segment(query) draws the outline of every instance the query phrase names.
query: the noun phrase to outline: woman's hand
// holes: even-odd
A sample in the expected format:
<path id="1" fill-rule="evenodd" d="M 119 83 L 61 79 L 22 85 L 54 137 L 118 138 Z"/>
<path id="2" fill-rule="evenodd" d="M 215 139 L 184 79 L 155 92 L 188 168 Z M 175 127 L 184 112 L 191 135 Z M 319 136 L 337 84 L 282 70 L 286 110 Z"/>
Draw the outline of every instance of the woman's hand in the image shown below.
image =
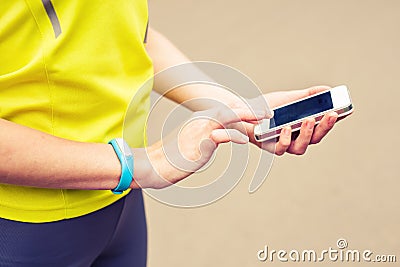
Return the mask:
<path id="1" fill-rule="evenodd" d="M 285 152 L 298 155 L 304 154 L 310 144 L 315 144 L 321 141 L 332 128 L 337 120 L 338 115 L 334 112 L 325 115 L 319 124 L 315 128 L 315 120 L 311 118 L 305 120 L 297 137 L 293 139 L 290 127 L 283 129 L 278 141 L 257 142 L 254 138 L 254 127 L 259 120 L 271 117 L 264 100 L 257 99 L 249 101 L 250 105 L 238 99 L 239 100 L 228 107 L 220 107 L 193 113 L 192 117 L 183 125 L 177 134 L 173 133 L 161 141 L 145 149 L 135 152 L 139 159 L 147 159 L 138 163 L 142 166 L 147 165 L 149 172 L 135 175 L 132 187 L 151 188 L 164 188 L 185 178 L 198 170 L 208 162 L 219 144 L 229 142 L 244 144 L 250 142 L 276 155 L 283 155 Z M 263 96 L 270 108 L 272 108 L 321 92 L 330 88 L 326 86 L 316 86 L 308 89 L 279 92 L 274 92 Z"/>
<path id="2" fill-rule="evenodd" d="M 268 151 L 277 155 L 282 155 L 286 152 L 292 154 L 301 155 L 305 153 L 309 145 L 319 143 L 333 127 L 338 117 L 338 113 L 332 112 L 325 115 L 319 124 L 315 128 L 315 119 L 311 118 L 307 118 L 302 124 L 299 134 L 296 138 L 293 138 L 290 127 L 284 127 L 279 137 L 279 141 L 273 141 L 257 142 L 254 137 L 254 129 L 255 125 L 250 123 L 242 123 L 241 127 L 244 127 L 249 138 L 252 143 Z M 316 86 L 306 89 L 289 91 L 275 92 L 263 95 L 264 98 L 271 109 L 284 104 L 330 89 L 328 86 Z M 231 106 L 241 106 L 242 104 L 236 103 Z M 239 124 L 236 124 L 232 127 L 237 128 Z"/>
<path id="3" fill-rule="evenodd" d="M 198 170 L 209 161 L 219 144 L 229 142 L 244 144 L 248 143 L 249 138 L 236 129 L 227 129 L 227 126 L 233 123 L 242 122 L 253 123 L 262 119 L 271 117 L 266 110 L 262 109 L 258 110 L 252 110 L 247 107 L 231 109 L 227 107 L 219 107 L 208 110 L 196 112 L 190 118 L 179 130 L 178 135 L 173 133 L 163 140 L 147 148 L 147 156 L 153 172 L 149 175 L 140 175 L 135 178 L 135 183 L 142 188 L 164 188 L 183 179 Z"/>

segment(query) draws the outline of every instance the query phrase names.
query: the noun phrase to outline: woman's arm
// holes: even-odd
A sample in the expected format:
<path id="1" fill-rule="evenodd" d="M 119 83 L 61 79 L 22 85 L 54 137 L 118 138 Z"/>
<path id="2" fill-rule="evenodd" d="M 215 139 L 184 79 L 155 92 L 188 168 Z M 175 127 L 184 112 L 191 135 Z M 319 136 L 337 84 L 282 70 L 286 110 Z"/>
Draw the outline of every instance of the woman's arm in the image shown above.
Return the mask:
<path id="1" fill-rule="evenodd" d="M 104 144 L 77 142 L 59 138 L 0 118 L 0 183 L 12 184 L 45 188 L 113 189 L 117 186 L 119 179 L 121 170 L 120 163 L 111 145 Z"/>
<path id="2" fill-rule="evenodd" d="M 96 143 L 87 143 L 72 141 L 50 135 L 0 118 L 0 183 L 45 188 L 80 189 L 112 189 L 116 187 L 119 181 L 121 170 L 120 162 L 111 145 Z M 192 114 L 192 120 L 180 131 L 179 136 L 170 136 L 159 142 L 147 148 L 132 148 L 135 164 L 133 181 L 130 188 L 162 188 L 182 180 L 203 166 L 210 158 L 218 144 L 232 141 L 240 144 L 247 143 L 248 139 L 235 129 L 228 132 L 222 129 L 228 124 L 242 121 L 251 121 L 258 120 L 267 116 L 260 111 L 256 115 L 248 109 L 227 110 L 214 109 Z M 171 164 L 171 159 L 178 164 L 178 168 Z M 208 145 L 204 147 L 204 140 L 209 140 Z M 166 157 L 165 151 L 172 151 Z"/>
<path id="3" fill-rule="evenodd" d="M 281 156 L 286 152 L 294 154 L 304 154 L 309 144 L 319 143 L 333 127 L 337 119 L 337 114 L 333 112 L 326 115 L 318 126 L 314 127 L 315 123 L 315 119 L 306 119 L 302 126 L 299 136 L 294 140 L 292 140 L 290 128 L 286 128 L 282 133 L 277 143 L 271 141 L 260 143 L 255 140 L 253 135 L 254 129 L 254 124 L 244 123 L 240 126 L 236 124 L 231 126 L 241 130 L 244 127 L 251 142 L 260 147 Z M 241 99 L 229 91 L 217 86 L 198 84 L 183 86 L 168 92 L 165 96 L 179 104 L 182 103 L 188 108 L 194 111 L 210 108 L 216 103 L 221 103 L 233 108 L 242 107 L 244 103 Z M 152 59 L 156 73 L 170 67 L 191 61 L 165 37 L 153 29 L 149 28 L 147 48 L 149 54 Z M 266 101 L 271 108 L 329 89 L 329 86 L 317 86 L 306 89 L 281 92 L 275 92 L 263 95 Z M 184 102 L 196 98 L 204 98 L 216 101 L 205 101 L 188 104 Z M 161 94 L 166 93 L 161 91 L 164 86 L 157 87 L 153 88 Z"/>
<path id="4" fill-rule="evenodd" d="M 162 81 L 158 81 L 158 85 L 162 86 L 155 86 L 154 90 L 175 102 L 181 104 L 181 103 L 191 110 L 196 111 L 214 108 L 213 101 L 207 102 L 196 101 L 196 105 L 189 103 L 184 103 L 185 101 L 196 98 L 204 98 L 212 100 L 228 106 L 238 101 L 242 102 L 237 96 L 229 91 L 216 86 L 201 84 L 182 86 L 166 93 L 163 91 Z M 190 60 L 164 36 L 149 26 L 146 48 L 153 62 L 154 68 L 154 72 L 157 73 L 170 67 L 190 62 Z M 170 82 L 169 80 L 164 83 Z"/>

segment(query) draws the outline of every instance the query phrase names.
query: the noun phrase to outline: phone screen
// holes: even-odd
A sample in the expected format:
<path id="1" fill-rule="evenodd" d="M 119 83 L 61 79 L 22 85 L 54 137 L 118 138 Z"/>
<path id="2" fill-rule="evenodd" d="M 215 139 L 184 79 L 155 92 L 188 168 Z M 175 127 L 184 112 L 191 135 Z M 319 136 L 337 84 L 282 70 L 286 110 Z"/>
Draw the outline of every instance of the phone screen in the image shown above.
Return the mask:
<path id="1" fill-rule="evenodd" d="M 274 110 L 274 117 L 270 121 L 270 128 L 283 125 L 290 122 L 294 121 L 322 112 L 326 111 L 333 108 L 333 105 L 331 97 L 331 94 L 328 90 L 328 92 L 291 104 Z"/>

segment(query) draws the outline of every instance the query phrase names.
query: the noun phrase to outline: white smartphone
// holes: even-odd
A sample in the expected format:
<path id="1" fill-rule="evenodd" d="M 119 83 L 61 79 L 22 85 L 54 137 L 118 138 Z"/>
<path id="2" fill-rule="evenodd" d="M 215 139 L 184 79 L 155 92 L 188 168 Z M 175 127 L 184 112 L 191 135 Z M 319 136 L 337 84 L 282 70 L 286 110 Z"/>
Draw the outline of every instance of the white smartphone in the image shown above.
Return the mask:
<path id="1" fill-rule="evenodd" d="M 315 118 L 317 124 L 320 122 L 324 115 L 334 110 L 341 117 L 347 116 L 353 112 L 353 107 L 348 89 L 345 85 L 342 85 L 314 95 L 278 107 L 274 109 L 274 118 L 263 120 L 261 124 L 256 125 L 254 132 L 255 139 L 259 142 L 266 141 L 278 137 L 280 134 L 283 127 L 290 126 L 293 132 L 300 130 L 302 121 L 309 116 Z"/>

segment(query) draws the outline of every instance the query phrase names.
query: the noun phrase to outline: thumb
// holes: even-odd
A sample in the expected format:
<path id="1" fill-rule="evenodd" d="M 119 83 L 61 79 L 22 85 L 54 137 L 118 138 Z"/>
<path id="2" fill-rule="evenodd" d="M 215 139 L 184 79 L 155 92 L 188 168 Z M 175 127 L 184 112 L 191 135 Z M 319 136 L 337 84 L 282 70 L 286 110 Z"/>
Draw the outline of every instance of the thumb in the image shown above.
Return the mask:
<path id="1" fill-rule="evenodd" d="M 221 143 L 233 142 L 239 144 L 245 144 L 249 142 L 249 137 L 243 134 L 239 131 L 235 129 L 216 129 L 211 132 L 210 139 L 216 143 L 217 145 Z"/>

